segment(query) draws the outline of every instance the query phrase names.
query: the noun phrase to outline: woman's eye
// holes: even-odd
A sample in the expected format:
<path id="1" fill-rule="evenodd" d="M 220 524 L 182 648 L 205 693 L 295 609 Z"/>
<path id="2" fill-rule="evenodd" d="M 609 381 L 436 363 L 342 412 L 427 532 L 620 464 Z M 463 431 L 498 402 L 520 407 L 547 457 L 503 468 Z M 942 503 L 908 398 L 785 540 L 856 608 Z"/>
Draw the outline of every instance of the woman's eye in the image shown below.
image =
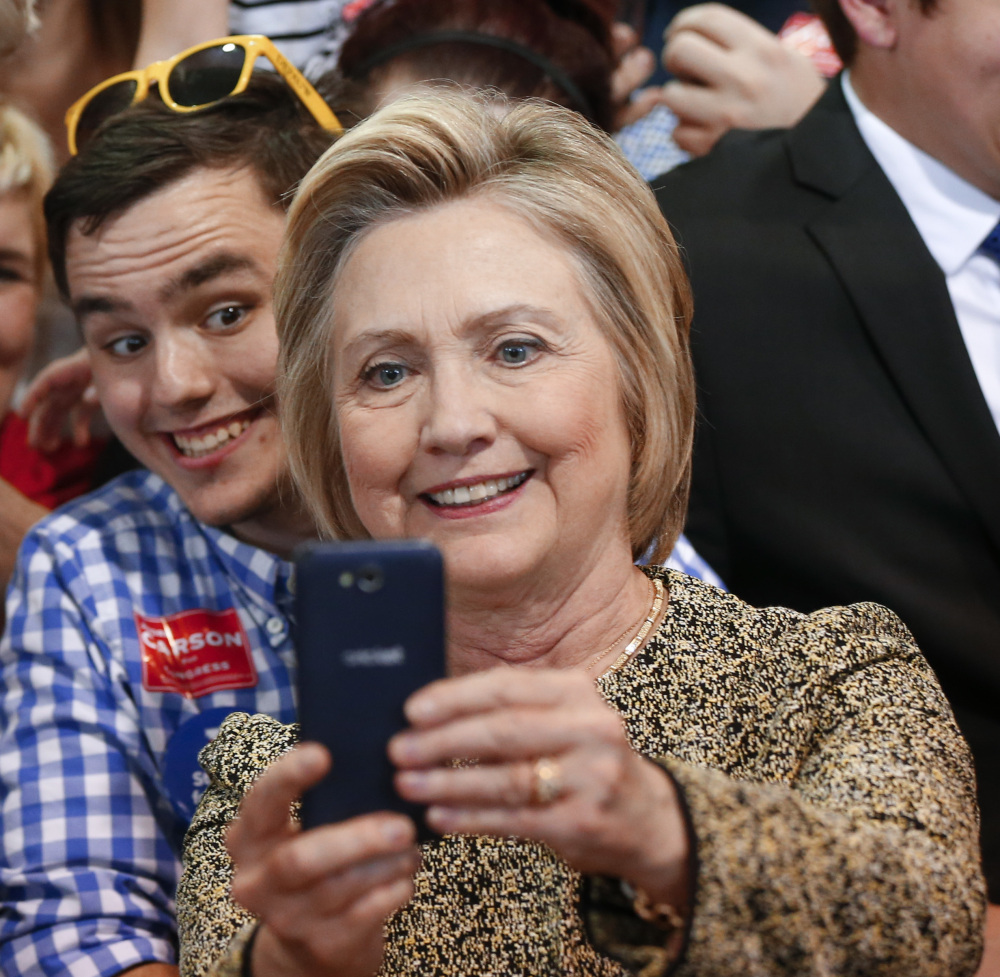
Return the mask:
<path id="1" fill-rule="evenodd" d="M 245 317 L 248 311 L 247 307 L 238 305 L 231 305 L 216 310 L 207 317 L 205 322 L 206 328 L 222 330 L 229 329 L 239 324 Z"/>
<path id="2" fill-rule="evenodd" d="M 500 345 L 498 352 L 499 358 L 504 365 L 520 366 L 530 362 L 539 352 L 538 343 L 526 341 L 507 341 Z"/>
<path id="3" fill-rule="evenodd" d="M 143 349 L 146 345 L 146 341 L 143 337 L 136 335 L 127 335 L 114 340 L 106 344 L 103 348 L 117 356 L 125 357 L 134 355 Z"/>
<path id="4" fill-rule="evenodd" d="M 398 363 L 379 363 L 365 370 L 364 379 L 375 387 L 386 388 L 396 386 L 406 377 L 408 370 L 405 365 Z"/>

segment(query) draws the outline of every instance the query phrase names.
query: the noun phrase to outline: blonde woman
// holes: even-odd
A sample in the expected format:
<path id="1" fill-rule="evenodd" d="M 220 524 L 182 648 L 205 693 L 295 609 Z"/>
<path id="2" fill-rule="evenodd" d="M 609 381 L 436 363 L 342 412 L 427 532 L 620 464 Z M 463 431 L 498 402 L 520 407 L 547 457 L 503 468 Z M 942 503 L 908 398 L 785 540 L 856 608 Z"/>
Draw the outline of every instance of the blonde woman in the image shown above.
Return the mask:
<path id="1" fill-rule="evenodd" d="M 327 751 L 266 716 L 234 715 L 202 757 L 213 781 L 189 832 L 178 901 L 182 973 L 313 975 L 651 975 L 796 974 L 967 975 L 979 957 L 983 897 L 969 756 L 935 680 L 902 623 L 887 609 L 867 603 L 808 614 L 757 608 L 675 572 L 632 564 L 655 541 L 657 559 L 668 553 L 684 519 L 694 399 L 687 343 L 690 296 L 676 248 L 648 190 L 605 137 L 565 110 L 530 102 L 514 108 L 449 93 L 389 105 L 338 142 L 306 177 L 291 211 L 276 304 L 282 347 L 280 400 L 293 467 L 321 528 L 338 538 L 426 536 L 443 551 L 448 582 L 449 678 L 419 691 L 406 706 L 411 728 L 388 745 L 401 795 L 428 805 L 427 822 L 443 837 L 418 849 L 411 821 L 383 812 L 302 833 L 289 815 L 291 802 L 329 769 Z"/>
<path id="2" fill-rule="evenodd" d="M 45 455 L 27 446 L 27 425 L 9 407 L 33 346 L 37 313 L 47 269 L 42 201 L 54 175 L 50 146 L 42 130 L 17 108 L 0 103 L 0 512 L 0 582 L 6 587 L 20 543 L 27 529 L 53 507 L 89 488 L 91 469 L 98 448 L 83 450 L 68 447 L 54 455 Z"/>

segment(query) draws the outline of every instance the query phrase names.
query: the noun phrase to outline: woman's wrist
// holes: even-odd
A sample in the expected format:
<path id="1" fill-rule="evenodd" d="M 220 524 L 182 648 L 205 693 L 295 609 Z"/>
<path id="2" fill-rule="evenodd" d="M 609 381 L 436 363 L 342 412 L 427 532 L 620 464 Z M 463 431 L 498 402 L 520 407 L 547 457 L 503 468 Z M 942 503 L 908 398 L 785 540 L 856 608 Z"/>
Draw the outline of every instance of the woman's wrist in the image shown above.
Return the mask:
<path id="1" fill-rule="evenodd" d="M 643 759 L 644 797 L 644 811 L 635 828 L 635 836 L 638 840 L 635 854 L 618 872 L 640 906 L 669 906 L 681 917 L 686 916 L 692 884 L 692 858 L 693 842 L 679 789 L 667 770 L 653 761 Z"/>
<path id="2" fill-rule="evenodd" d="M 673 932 L 683 929 L 686 924 L 686 915 L 671 902 L 656 901 L 644 890 L 633 886 L 625 880 L 621 880 L 622 892 L 631 903 L 633 911 L 644 921 L 650 923 L 667 932 Z"/>
<path id="3" fill-rule="evenodd" d="M 225 956 L 214 964 L 211 970 L 213 977 L 251 977 L 252 973 L 250 961 L 252 949 L 262 925 L 256 921 L 242 927 L 230 941 Z"/>
<path id="4" fill-rule="evenodd" d="M 312 977 L 318 972 L 313 968 L 300 966 L 295 955 L 288 946 L 284 944 L 266 923 L 259 921 L 244 945 L 242 968 L 238 977 L 303 977 L 308 974 Z"/>
<path id="5" fill-rule="evenodd" d="M 252 965 L 251 961 L 252 957 L 253 948 L 261 929 L 261 925 L 258 921 L 252 928 L 243 946 L 240 977 L 253 977 Z"/>

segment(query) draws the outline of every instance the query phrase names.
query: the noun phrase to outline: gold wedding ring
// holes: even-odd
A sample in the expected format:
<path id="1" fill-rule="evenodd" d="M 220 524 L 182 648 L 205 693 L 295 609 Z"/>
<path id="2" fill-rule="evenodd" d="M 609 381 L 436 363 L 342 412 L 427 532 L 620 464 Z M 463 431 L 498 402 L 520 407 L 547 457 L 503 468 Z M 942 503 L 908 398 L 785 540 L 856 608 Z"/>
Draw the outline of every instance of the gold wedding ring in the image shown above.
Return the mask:
<path id="1" fill-rule="evenodd" d="M 541 757 L 534 762 L 532 769 L 533 778 L 532 785 L 532 803 L 539 806 L 549 805 L 563 793 L 563 786 L 559 764 L 554 759 L 547 757 Z"/>

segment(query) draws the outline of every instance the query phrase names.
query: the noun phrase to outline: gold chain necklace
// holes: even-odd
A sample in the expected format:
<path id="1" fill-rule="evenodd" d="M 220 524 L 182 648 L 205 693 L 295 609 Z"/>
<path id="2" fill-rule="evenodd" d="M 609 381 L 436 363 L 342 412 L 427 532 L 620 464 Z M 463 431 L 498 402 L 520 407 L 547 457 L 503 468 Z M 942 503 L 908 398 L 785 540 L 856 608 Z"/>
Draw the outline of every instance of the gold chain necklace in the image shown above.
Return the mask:
<path id="1" fill-rule="evenodd" d="M 649 610 L 640 623 L 632 625 L 624 631 L 609 646 L 583 670 L 589 672 L 615 650 L 623 639 L 638 626 L 638 631 L 619 656 L 601 675 L 605 674 L 618 668 L 641 646 L 656 620 L 662 608 L 664 596 L 664 589 L 660 580 L 652 577 L 649 582 L 652 595 L 652 600 Z"/>

